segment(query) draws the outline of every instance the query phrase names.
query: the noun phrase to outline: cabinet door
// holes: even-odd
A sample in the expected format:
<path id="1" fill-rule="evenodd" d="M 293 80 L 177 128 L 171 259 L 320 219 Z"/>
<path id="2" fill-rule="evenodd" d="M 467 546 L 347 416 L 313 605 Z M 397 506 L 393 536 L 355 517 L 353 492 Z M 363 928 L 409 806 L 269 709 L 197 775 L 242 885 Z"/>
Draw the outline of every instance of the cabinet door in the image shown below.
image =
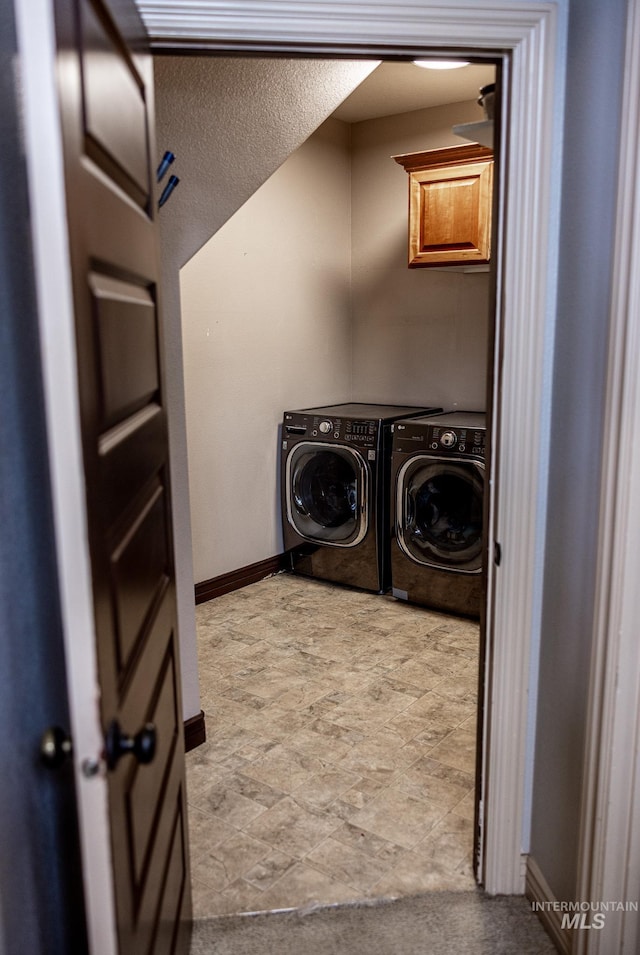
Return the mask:
<path id="1" fill-rule="evenodd" d="M 409 267 L 476 264 L 486 263 L 490 260 L 493 163 L 492 152 L 484 147 L 462 146 L 393 158 L 406 167 L 409 177 Z"/>

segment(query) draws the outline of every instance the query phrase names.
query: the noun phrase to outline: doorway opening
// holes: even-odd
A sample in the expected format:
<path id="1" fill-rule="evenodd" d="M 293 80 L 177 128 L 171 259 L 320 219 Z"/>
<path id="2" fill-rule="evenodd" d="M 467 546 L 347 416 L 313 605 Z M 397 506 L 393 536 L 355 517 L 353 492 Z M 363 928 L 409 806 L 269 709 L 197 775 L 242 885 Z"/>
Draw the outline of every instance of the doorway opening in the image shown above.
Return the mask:
<path id="1" fill-rule="evenodd" d="M 475 99 L 411 109 L 345 121 L 350 100 L 305 141 L 181 271 L 188 439 L 197 582 L 223 575 L 276 550 L 263 540 L 279 540 L 277 425 L 284 409 L 347 399 L 428 404 L 484 412 L 490 392 L 495 274 L 485 270 L 407 270 L 406 265 L 406 177 L 390 155 L 463 142 L 450 127 L 483 118 Z M 477 625 L 374 595 L 331 589 L 332 613 L 327 613 L 327 585 L 298 578 L 274 579 L 198 609 L 201 640 L 213 651 L 201 659 L 201 684 L 210 740 L 207 751 L 188 755 L 196 830 L 214 832 L 207 846 L 192 838 L 197 915 L 258 909 L 261 892 L 270 907 L 288 907 L 282 891 L 287 884 L 307 882 L 308 898 L 291 895 L 290 905 L 362 897 L 366 886 L 385 894 L 404 881 L 405 892 L 451 886 L 454 874 L 438 871 L 437 840 L 432 832 L 447 814 L 460 828 L 455 839 L 444 825 L 439 845 L 467 837 L 468 851 L 457 860 L 458 887 L 472 886 L 473 771 L 434 760 L 430 753 L 452 732 L 476 740 L 475 700 L 469 713 L 469 677 L 475 688 L 480 657 Z M 360 596 L 359 616 L 376 639 L 364 648 L 365 631 L 352 627 L 372 663 L 331 678 L 329 663 L 346 652 L 344 641 L 319 650 L 314 634 L 294 633 L 283 624 L 283 612 L 294 610 L 335 632 L 346 611 L 336 610 L 344 596 Z M 375 741 L 358 739 L 372 692 L 386 714 Z M 362 753 L 403 748 L 406 759 L 363 772 Z M 385 839 L 391 817 L 422 815 L 424 829 Z M 266 832 L 315 828 L 318 841 L 278 845 Z M 457 708 L 456 725 L 441 717 L 446 686 L 455 683 L 462 698 L 449 700 L 449 719 Z M 371 695 L 357 700 L 339 682 L 358 676 Z M 324 671 L 315 685 L 299 668 L 301 654 Z M 484 65 L 475 89 L 494 78 L 494 66 Z M 410 64 L 384 63 L 384 71 L 414 69 Z M 375 628 L 381 617 L 383 600 L 388 630 Z M 360 895 L 339 895 L 355 882 Z M 344 874 L 328 886 L 328 869 Z M 201 908 L 209 897 L 222 908 Z M 422 883 L 410 873 L 422 867 Z M 425 860 L 415 851 L 424 842 Z M 340 708 L 329 720 L 326 708 Z"/>
<path id="2" fill-rule="evenodd" d="M 225 12 L 225 25 L 212 13 L 208 23 L 211 37 L 227 36 L 226 49 L 255 53 L 257 49 L 303 55 L 310 50 L 364 52 L 420 50 L 435 45 L 487 51 L 503 57 L 508 80 L 510 116 L 518 118 L 505 131 L 506 168 L 503 183 L 501 274 L 497 283 L 502 303 L 508 303 L 510 321 L 499 330 L 501 396 L 495 424 L 493 487 L 500 482 L 501 508 L 491 535 L 503 556 L 488 595 L 492 605 L 492 638 L 486 756 L 491 798 L 485 801 L 485 885 L 490 894 L 524 891 L 523 853 L 527 852 L 532 747 L 536 691 L 535 659 L 540 632 L 539 611 L 546 522 L 546 473 L 549 444 L 550 396 L 548 385 L 552 365 L 560 200 L 565 9 L 562 5 L 519 2 L 517 18 L 509 2 L 490 9 L 459 0 L 450 8 L 411 10 L 382 3 L 373 10 L 356 4 L 358 17 L 333 22 L 325 13 L 312 18 L 276 4 L 266 8 L 260 23 Z M 94 624 L 87 586 L 80 607 L 76 596 L 79 584 L 90 580 L 90 562 L 85 535 L 75 517 L 84 493 L 79 479 L 76 429 L 69 427 L 69 409 L 78 406 L 74 375 L 60 375 L 60 367 L 75 368 L 75 356 L 66 322 L 61 336 L 61 317 L 72 314 L 68 296 L 54 278 L 67 273 L 64 261 L 58 268 L 44 271 L 43 338 L 60 344 L 60 350 L 43 348 L 47 398 L 55 438 L 51 450 L 56 526 L 61 543 L 60 574 L 69 676 L 69 690 L 75 724 L 77 753 L 92 757 L 102 747 L 102 728 L 93 704 L 87 704 L 85 688 L 95 682 Z M 104 808 L 106 781 L 97 776 L 88 781 L 77 773 L 92 938 L 111 920 L 113 902 L 109 867 L 108 828 Z M 176 403 L 168 409 L 174 447 L 172 474 L 178 501 L 175 528 L 178 558 L 189 565 L 188 517 L 184 519 L 186 461 L 181 457 L 181 367 L 178 361 L 167 376 Z M 170 296 L 178 282 L 178 267 L 166 274 L 165 307 L 170 347 L 179 336 L 179 317 Z M 58 212 L 42 231 L 54 252 L 66 249 L 66 225 Z M 53 91 L 32 48 L 28 65 L 47 106 Z M 164 48 L 187 49 L 174 35 Z M 183 676 L 190 691 L 194 672 L 183 666 Z M 36 182 L 47 182 L 48 171 L 36 169 Z M 60 147 L 47 125 L 45 141 Z M 67 488 L 78 489 L 69 502 Z M 35 155 L 49 155 L 48 149 L 39 149 Z"/>

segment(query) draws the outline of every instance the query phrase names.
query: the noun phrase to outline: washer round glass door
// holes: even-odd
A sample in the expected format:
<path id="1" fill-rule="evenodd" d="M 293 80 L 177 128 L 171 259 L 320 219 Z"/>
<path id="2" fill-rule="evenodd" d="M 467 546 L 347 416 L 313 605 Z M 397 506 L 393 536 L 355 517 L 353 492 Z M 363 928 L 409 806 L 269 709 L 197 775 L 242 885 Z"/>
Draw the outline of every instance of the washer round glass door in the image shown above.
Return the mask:
<path id="1" fill-rule="evenodd" d="M 419 456 L 406 463 L 398 474 L 396 507 L 398 516 L 396 532 L 399 544 L 405 553 L 418 563 L 464 573 L 480 573 L 482 565 L 482 532 L 484 477 L 484 467 L 479 463 Z"/>
<path id="2" fill-rule="evenodd" d="M 366 534 L 368 523 L 366 508 L 368 485 L 368 467 L 358 451 L 347 446 L 326 446 L 311 442 L 301 442 L 292 449 L 286 461 L 287 519 L 300 535 L 311 541 L 344 546 L 353 546 L 361 541 Z"/>

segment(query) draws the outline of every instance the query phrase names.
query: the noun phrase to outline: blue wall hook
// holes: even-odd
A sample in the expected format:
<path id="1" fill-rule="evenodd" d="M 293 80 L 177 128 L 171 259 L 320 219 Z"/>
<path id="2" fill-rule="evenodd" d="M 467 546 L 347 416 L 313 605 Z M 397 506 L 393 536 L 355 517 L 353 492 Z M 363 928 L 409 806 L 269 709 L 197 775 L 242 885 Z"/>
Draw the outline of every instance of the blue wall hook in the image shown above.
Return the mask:
<path id="1" fill-rule="evenodd" d="M 175 155 L 170 151 L 166 151 L 157 169 L 156 176 L 158 184 L 160 182 L 166 173 L 169 167 L 175 161 Z"/>
<path id="2" fill-rule="evenodd" d="M 158 201 L 158 208 L 161 208 L 169 198 L 176 186 L 179 184 L 180 180 L 176 175 L 171 175 Z"/>

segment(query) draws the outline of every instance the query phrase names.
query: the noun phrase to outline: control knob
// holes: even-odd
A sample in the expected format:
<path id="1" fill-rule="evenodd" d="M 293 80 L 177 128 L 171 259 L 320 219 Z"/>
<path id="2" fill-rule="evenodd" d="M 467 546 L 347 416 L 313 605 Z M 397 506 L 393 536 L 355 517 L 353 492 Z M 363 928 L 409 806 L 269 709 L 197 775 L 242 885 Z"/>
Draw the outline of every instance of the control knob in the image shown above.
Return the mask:
<path id="1" fill-rule="evenodd" d="M 457 442 L 457 436 L 455 432 L 450 430 L 444 432 L 441 436 L 440 441 L 441 446 L 445 448 L 451 448 L 455 446 Z"/>
<path id="2" fill-rule="evenodd" d="M 319 429 L 322 434 L 326 434 L 330 432 L 332 428 L 332 422 L 328 420 L 324 420 L 319 423 Z"/>

